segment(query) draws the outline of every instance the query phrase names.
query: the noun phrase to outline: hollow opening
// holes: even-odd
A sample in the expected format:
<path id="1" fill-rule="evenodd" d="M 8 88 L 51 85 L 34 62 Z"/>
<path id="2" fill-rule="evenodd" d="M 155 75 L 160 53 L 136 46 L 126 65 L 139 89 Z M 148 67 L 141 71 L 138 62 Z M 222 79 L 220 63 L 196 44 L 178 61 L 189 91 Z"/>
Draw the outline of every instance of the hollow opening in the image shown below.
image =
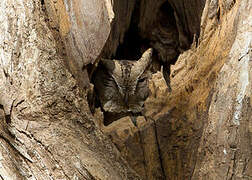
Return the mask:
<path id="1" fill-rule="evenodd" d="M 146 13 L 145 16 L 153 16 L 153 21 L 150 25 L 146 25 L 147 22 L 140 22 L 145 20 L 139 18 L 140 10 L 138 3 L 136 6 L 132 18 L 130 26 L 124 37 L 123 43 L 119 45 L 116 52 L 115 59 L 123 59 L 134 60 L 139 59 L 144 51 L 150 47 L 154 48 L 154 55 L 156 60 L 163 65 L 163 63 L 169 64 L 170 61 L 174 61 L 178 56 L 180 52 L 178 51 L 179 45 L 179 35 L 176 23 L 176 20 L 174 16 L 174 11 L 172 7 L 167 0 L 159 6 L 157 11 L 154 10 L 152 11 L 157 13 L 150 14 Z M 146 24 L 144 25 L 149 27 L 147 28 L 141 27 L 141 24 Z"/>
<path id="2" fill-rule="evenodd" d="M 130 60 L 136 60 L 140 58 L 144 50 L 148 49 L 150 46 L 149 39 L 142 36 L 139 28 L 138 25 L 140 21 L 140 1 L 137 1 L 134 8 L 132 16 L 130 22 L 129 28 L 126 32 L 124 36 L 123 43 L 119 44 L 116 51 L 115 58 L 116 59 L 121 60 L 119 59 Z"/>
<path id="3" fill-rule="evenodd" d="M 130 60 L 136 60 L 140 58 L 143 50 L 145 50 L 149 47 L 150 47 L 148 39 L 144 39 L 141 37 L 137 28 L 136 25 L 132 24 L 129 29 L 126 33 L 124 38 L 124 42 L 118 46 L 115 57 L 115 59 L 121 60 L 119 59 Z"/>
<path id="4" fill-rule="evenodd" d="M 113 59 L 122 60 L 135 60 L 139 59 L 144 51 L 149 48 L 153 48 L 152 64 L 150 69 L 153 73 L 161 69 L 161 66 L 163 66 L 163 74 L 168 86 L 170 82 L 169 78 L 170 72 L 170 65 L 175 63 L 180 53 L 183 48 L 179 47 L 179 33 L 175 16 L 174 15 L 174 10 L 167 0 L 157 7 L 159 10 L 153 10 L 153 13 L 146 13 L 145 16 L 155 17 L 150 25 L 149 23 L 145 28 L 141 27 L 141 24 L 144 24 L 140 16 L 140 5 L 136 4 L 128 31 L 125 33 L 123 43 L 119 44 L 117 50 Z M 99 95 L 97 95 L 96 100 L 95 107 L 101 107 L 104 115 L 104 125 L 108 125 L 117 120 L 123 117 L 128 116 L 133 116 L 132 112 L 123 113 L 109 112 L 105 111 L 101 104 Z M 101 90 L 95 86 L 95 92 L 100 91 Z M 94 76 L 99 76 L 99 73 L 94 73 Z M 138 115 L 142 115 L 140 112 Z M 118 89 L 118 87 L 114 87 Z"/>

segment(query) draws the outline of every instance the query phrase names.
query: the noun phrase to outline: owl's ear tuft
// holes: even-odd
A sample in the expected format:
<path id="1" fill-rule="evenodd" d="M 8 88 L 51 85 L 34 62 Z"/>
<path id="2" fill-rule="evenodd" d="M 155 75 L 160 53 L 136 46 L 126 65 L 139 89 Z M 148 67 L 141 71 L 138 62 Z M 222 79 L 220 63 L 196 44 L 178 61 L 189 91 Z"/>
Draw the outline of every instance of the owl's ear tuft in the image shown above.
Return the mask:
<path id="1" fill-rule="evenodd" d="M 146 50 L 143 54 L 141 58 L 135 63 L 133 71 L 134 72 L 134 76 L 136 76 L 136 77 L 141 75 L 145 70 L 151 62 L 152 60 L 152 56 L 153 50 L 154 49 L 150 48 Z"/>
<path id="2" fill-rule="evenodd" d="M 113 74 L 113 76 L 118 76 L 120 77 L 122 73 L 121 70 L 121 66 L 117 60 L 101 59 L 101 63 L 107 70 L 110 74 Z"/>
<path id="3" fill-rule="evenodd" d="M 100 61 L 100 62 L 109 72 L 113 72 L 115 68 L 115 64 L 114 61 L 107 59 L 103 59 L 103 57 Z"/>
<path id="4" fill-rule="evenodd" d="M 138 60 L 139 64 L 140 64 L 144 67 L 146 68 L 146 66 L 147 66 L 151 63 L 152 59 L 153 50 L 154 49 L 150 48 L 148 49 L 143 53 L 141 58 Z"/>

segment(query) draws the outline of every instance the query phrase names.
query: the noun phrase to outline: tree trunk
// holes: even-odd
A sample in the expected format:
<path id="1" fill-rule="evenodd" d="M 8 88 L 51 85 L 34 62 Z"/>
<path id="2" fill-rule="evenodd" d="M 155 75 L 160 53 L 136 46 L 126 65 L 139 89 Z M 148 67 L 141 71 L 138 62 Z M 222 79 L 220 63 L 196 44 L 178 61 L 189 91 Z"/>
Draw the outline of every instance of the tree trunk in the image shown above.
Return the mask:
<path id="1" fill-rule="evenodd" d="M 252 116 L 251 101 L 252 53 L 251 49 L 252 35 L 252 0 L 198 0 L 193 2 L 169 0 L 156 1 L 152 0 L 115 0 L 75 0 L 69 1 L 55 0 L 4 0 L 0 2 L 0 128 L 0 179 L 125 179 L 172 179 L 176 180 L 189 179 L 219 180 L 226 179 L 252 179 L 252 173 Z M 130 117 L 125 117 L 107 126 L 103 125 L 103 114 L 98 107 L 93 115 L 90 111 L 87 99 L 89 82 L 88 66 L 98 62 L 100 56 L 111 57 L 116 56 L 123 59 L 125 55 L 134 56 L 140 53 L 146 46 L 152 46 L 160 58 L 156 58 L 169 66 L 176 56 L 171 68 L 170 81 L 172 92 L 169 92 L 165 81 L 161 72 L 153 73 L 150 83 L 151 94 L 145 102 L 143 115 L 136 118 L 137 127 L 132 124 Z M 93 11 L 85 11 L 81 6 L 90 7 Z M 41 5 L 45 3 L 47 15 Z M 170 17 L 175 23 L 167 21 Z M 162 8 L 162 18 L 159 17 Z M 137 53 L 130 51 L 136 49 Z"/>
<path id="2" fill-rule="evenodd" d="M 63 59 L 56 51 L 56 44 L 51 32 L 47 26 L 45 15 L 41 8 L 41 2 L 38 0 L 5 0 L 0 3 L 1 12 L 0 17 L 1 26 L 0 31 L 0 106 L 0 120 L 1 124 L 0 135 L 0 179 L 12 180 L 17 179 L 113 179 L 139 179 L 138 175 L 133 171 L 121 157 L 119 153 L 109 139 L 100 132 L 93 123 L 93 118 L 90 113 L 86 98 L 86 92 L 80 89 L 70 73 L 67 70 L 64 65 Z"/>

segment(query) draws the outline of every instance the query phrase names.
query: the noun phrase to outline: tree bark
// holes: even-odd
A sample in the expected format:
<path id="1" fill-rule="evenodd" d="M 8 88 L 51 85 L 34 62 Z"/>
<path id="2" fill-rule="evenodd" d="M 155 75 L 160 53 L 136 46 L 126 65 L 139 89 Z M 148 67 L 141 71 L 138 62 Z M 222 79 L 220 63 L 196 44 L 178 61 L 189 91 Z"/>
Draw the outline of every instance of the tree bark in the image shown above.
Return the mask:
<path id="1" fill-rule="evenodd" d="M 0 17 L 0 32 L 0 121 L 1 125 L 0 134 L 0 179 L 103 179 L 139 179 L 138 175 L 133 171 L 121 157 L 119 153 L 109 139 L 100 132 L 93 123 L 93 118 L 89 110 L 86 98 L 86 92 L 80 89 L 70 73 L 66 69 L 62 58 L 56 51 L 56 44 L 51 32 L 47 26 L 45 15 L 41 8 L 41 2 L 38 0 L 5 0 L 0 3 L 1 12 Z"/>
<path id="2" fill-rule="evenodd" d="M 0 144 L 0 179 L 150 179 L 218 179 L 252 179 L 251 142 L 252 131 L 251 90 L 252 66 L 251 62 L 252 0 L 200 0 L 193 2 L 168 0 L 174 11 L 179 35 L 180 44 L 191 42 L 195 37 L 190 49 L 181 53 L 176 62 L 171 68 L 171 82 L 172 92 L 168 92 L 161 72 L 155 73 L 150 81 L 151 94 L 145 103 L 143 115 L 137 118 L 137 127 L 132 124 L 129 117 L 125 117 L 104 127 L 102 112 L 96 109 L 95 115 L 90 113 L 87 98 L 87 90 L 83 84 L 89 84 L 86 66 L 98 59 L 101 52 L 108 57 L 114 56 L 119 45 L 124 43 L 125 35 L 134 19 L 138 19 L 140 36 L 145 37 L 154 21 L 148 14 L 156 13 L 161 5 L 152 0 L 130 1 L 120 0 L 116 1 L 108 0 L 101 1 L 96 12 L 101 15 L 106 5 L 108 15 L 99 16 L 107 24 L 102 28 L 91 23 L 96 16 L 86 24 L 102 33 L 93 39 L 87 29 L 79 28 L 75 18 L 71 14 L 77 13 L 84 15 L 75 0 L 74 12 L 67 9 L 72 1 L 50 0 L 45 1 L 48 16 L 43 13 L 40 0 L 2 0 L 0 4 Z M 55 29 L 60 31 L 60 37 L 67 50 L 67 59 L 58 45 L 53 33 Z M 79 47 L 86 56 L 81 57 L 76 51 Z M 73 40 L 79 36 L 78 43 L 74 45 Z M 54 2 L 58 2 L 56 10 L 52 7 Z M 82 42 L 89 43 L 86 47 L 82 47 Z M 70 73 L 64 64 L 69 64 Z M 84 38 L 85 32 L 90 41 Z M 137 7 L 140 14 L 134 12 Z M 198 39 L 194 34 L 199 35 Z"/>
<path id="3" fill-rule="evenodd" d="M 252 1 L 213 0 L 206 0 L 203 12 L 201 10 L 201 4 L 197 6 L 199 10 L 189 9 L 193 3 L 189 5 L 180 1 L 170 1 L 178 13 L 178 17 L 182 23 L 181 29 L 186 25 L 185 32 L 197 33 L 200 25 L 200 37 L 194 39 L 190 49 L 181 53 L 175 64 L 171 66 L 171 82 L 172 92 L 168 92 L 161 73 L 154 74 L 150 82 L 151 95 L 146 99 L 142 120 L 137 128 L 132 126 L 128 118 L 123 118 L 107 127 L 103 127 L 105 133 L 109 134 L 127 161 L 141 176 L 147 179 L 218 179 L 250 179 L 252 174 L 251 167 L 251 72 L 251 33 Z M 194 13 L 195 19 L 188 18 Z M 202 12 L 201 17 L 196 16 Z"/>

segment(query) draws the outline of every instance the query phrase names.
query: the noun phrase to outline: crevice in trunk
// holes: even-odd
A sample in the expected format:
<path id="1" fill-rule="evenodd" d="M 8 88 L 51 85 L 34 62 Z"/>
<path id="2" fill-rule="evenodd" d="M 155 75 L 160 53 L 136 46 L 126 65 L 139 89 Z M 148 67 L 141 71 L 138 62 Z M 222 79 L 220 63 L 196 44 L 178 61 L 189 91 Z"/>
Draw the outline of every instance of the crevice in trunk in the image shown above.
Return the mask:
<path id="1" fill-rule="evenodd" d="M 159 64 L 169 66 L 170 64 L 175 62 L 180 52 L 179 48 L 182 49 L 179 46 L 179 35 L 177 27 L 176 19 L 174 15 L 174 10 L 167 0 L 165 2 L 158 7 L 155 7 L 159 10 L 153 10 L 153 14 L 143 13 L 144 16 L 154 17 L 150 25 L 145 25 L 148 23 L 147 20 L 139 17 L 140 11 L 145 11 L 141 8 L 145 7 L 139 7 L 137 3 L 131 19 L 131 23 L 128 30 L 125 34 L 123 42 L 117 48 L 116 55 L 112 58 L 119 59 L 136 60 L 140 58 L 142 53 L 147 49 L 151 47 L 154 49 L 154 61 L 157 61 Z"/>
<path id="2" fill-rule="evenodd" d="M 197 42 L 198 34 L 193 31 L 189 31 L 189 27 L 194 22 L 186 22 L 192 20 L 187 18 L 184 12 L 179 12 L 176 6 L 168 1 L 162 0 L 158 1 L 156 0 L 152 1 L 145 1 L 145 5 L 141 0 L 136 2 L 127 31 L 123 34 L 123 39 L 120 39 L 116 51 L 107 47 L 113 47 L 108 44 L 112 43 L 111 39 L 121 37 L 122 35 L 117 34 L 118 27 L 122 27 L 122 23 L 117 26 L 117 20 L 113 26 L 111 36 L 104 49 L 105 54 L 100 55 L 106 59 L 127 60 L 138 60 L 145 51 L 149 48 L 153 48 L 152 63 L 150 69 L 152 73 L 163 70 L 163 75 L 168 87 L 168 90 L 173 91 L 170 87 L 170 66 L 176 63 L 177 59 L 182 52 L 190 48 L 190 44 L 194 40 L 190 37 L 195 37 L 195 42 Z M 103 109 L 102 105 L 104 97 L 101 97 L 101 103 L 97 92 L 93 95 L 97 97 L 92 99 L 97 102 L 89 104 L 95 104 L 94 110 L 96 108 L 100 108 L 103 113 L 103 123 L 108 129 L 114 126 L 113 122 L 121 119 L 123 123 L 125 116 L 132 117 L 146 116 L 141 112 L 136 115 L 131 112 L 121 113 L 111 112 L 107 112 Z M 154 130 L 153 135 L 153 141 L 155 141 L 157 159 L 155 159 L 159 165 L 158 176 L 163 179 L 167 179 L 169 175 L 167 172 L 165 159 L 162 154 L 164 150 L 162 148 L 162 143 L 159 138 L 158 134 L 159 128 L 157 123 L 152 117 L 148 117 L 153 125 Z M 149 167 L 149 162 L 145 158 L 141 165 L 142 169 L 137 172 L 143 176 L 143 168 L 145 169 L 145 175 L 148 176 L 147 170 Z M 138 128 L 139 132 L 138 132 L 132 136 L 135 137 L 139 135 L 140 141 L 138 146 L 140 147 L 145 155 L 144 143 L 141 136 L 142 135 L 139 126 Z M 98 92 L 97 88 L 99 85 L 95 84 L 93 78 L 90 82 L 94 83 L 94 90 Z M 91 77 L 99 77 L 98 69 Z M 126 159 L 132 161 L 132 157 L 130 155 L 126 155 Z M 136 162 L 131 162 L 132 166 L 137 166 L 137 159 Z M 135 150 L 129 146 L 129 152 L 134 152 Z M 98 64 L 99 69 L 105 68 L 100 64 Z M 119 138 L 113 135 L 112 134 L 111 138 Z M 119 89 L 118 84 L 114 89 Z M 108 88 L 111 88 L 111 84 L 108 84 Z M 104 81 L 104 77 L 99 82 Z M 195 27 L 199 25 L 194 23 Z M 116 91 L 109 91 L 115 93 Z M 106 95 L 109 96 L 110 92 Z M 184 13 L 184 16 L 180 15 Z"/>
<path id="3" fill-rule="evenodd" d="M 168 86 L 168 88 L 171 92 L 170 83 L 170 66 L 175 63 L 178 57 L 181 52 L 181 50 L 185 50 L 184 47 L 180 47 L 179 38 L 179 31 L 177 27 L 178 22 L 176 22 L 175 11 L 168 1 L 164 1 L 156 5 L 150 3 L 154 2 L 148 2 L 149 4 L 145 7 L 141 7 L 142 4 L 138 1 L 135 6 L 130 23 L 129 28 L 124 35 L 124 38 L 121 44 L 118 45 L 117 50 L 114 56 L 112 54 L 112 59 L 123 60 L 135 60 L 139 59 L 144 51 L 151 47 L 154 50 L 152 60 L 152 65 L 150 68 L 153 73 L 157 72 L 163 65 L 163 74 Z M 130 113 L 112 113 L 103 111 L 104 113 L 104 125 L 109 125 L 114 121 L 126 116 L 130 116 Z M 99 98 L 97 95 L 96 107 L 100 107 Z M 157 8 L 152 11 L 148 5 Z M 151 21 L 149 25 L 147 21 Z M 94 71 L 94 77 L 96 74 Z"/>
<path id="4" fill-rule="evenodd" d="M 166 178 L 165 169 L 164 169 L 162 156 L 161 151 L 159 140 L 158 138 L 157 125 L 155 121 L 156 120 L 152 120 L 153 124 L 154 124 L 155 138 L 158 150 L 158 154 L 161 168 L 162 172 L 162 176 L 163 176 L 165 180 Z"/>

